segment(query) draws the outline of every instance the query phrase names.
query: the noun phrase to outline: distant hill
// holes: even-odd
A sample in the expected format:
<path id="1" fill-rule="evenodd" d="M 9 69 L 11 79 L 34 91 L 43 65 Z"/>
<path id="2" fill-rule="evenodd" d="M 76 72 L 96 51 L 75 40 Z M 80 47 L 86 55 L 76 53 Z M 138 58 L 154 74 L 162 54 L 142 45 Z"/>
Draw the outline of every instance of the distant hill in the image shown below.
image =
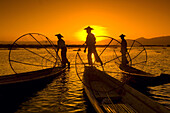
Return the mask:
<path id="1" fill-rule="evenodd" d="M 137 39 L 135 40 L 139 42 L 143 45 L 170 45 L 170 36 L 161 36 L 163 37 L 158 37 L 147 39 L 143 37 Z M 106 39 L 106 40 L 103 40 L 96 43 L 99 44 L 103 44 L 101 43 L 107 44 L 108 44 L 108 43 L 110 40 L 110 38 L 108 42 L 108 39 Z M 126 39 L 128 43 L 128 44 L 130 47 L 133 41 L 130 39 Z M 115 42 L 114 40 L 112 44 L 117 44 L 116 40 Z M 119 42 L 121 42 L 121 39 L 118 39 Z"/>
<path id="2" fill-rule="evenodd" d="M 157 37 L 148 39 L 141 37 L 143 38 L 140 38 L 136 39 L 136 40 L 144 45 L 170 45 L 170 36 L 163 36 L 161 37 Z"/>
<path id="3" fill-rule="evenodd" d="M 0 41 L 0 44 L 12 44 L 14 42 L 10 41 Z"/>

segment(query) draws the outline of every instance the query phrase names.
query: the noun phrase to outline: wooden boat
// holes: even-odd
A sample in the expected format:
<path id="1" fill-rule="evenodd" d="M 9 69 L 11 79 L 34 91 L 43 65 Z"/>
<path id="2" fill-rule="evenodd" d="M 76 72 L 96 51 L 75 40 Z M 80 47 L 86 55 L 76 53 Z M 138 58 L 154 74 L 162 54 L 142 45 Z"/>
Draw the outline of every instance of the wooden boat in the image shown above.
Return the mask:
<path id="1" fill-rule="evenodd" d="M 0 107 L 1 105 L 0 113 L 11 113 L 16 112 L 16 111 L 22 103 L 29 100 L 29 99 L 37 94 L 37 92 L 43 89 L 47 86 L 47 84 L 52 82 L 52 81 L 55 77 L 60 75 L 66 68 L 58 67 L 54 67 L 56 68 L 51 68 L 35 71 L 25 73 L 8 75 L 0 76 Z"/>
<path id="2" fill-rule="evenodd" d="M 148 77 L 155 77 L 158 76 L 150 73 L 148 73 L 143 71 L 135 68 L 128 65 L 125 65 L 125 66 L 121 64 L 120 64 L 119 68 L 126 73 L 131 74 L 135 76 L 139 76 Z"/>
<path id="3" fill-rule="evenodd" d="M 59 67 L 55 67 L 53 68 L 49 68 L 41 70 L 29 72 L 17 74 L 8 75 L 0 76 L 0 87 L 1 91 L 2 89 L 6 90 L 8 88 L 14 87 L 16 88 L 21 87 L 25 88 L 25 86 L 27 86 L 31 88 L 31 86 L 35 87 L 37 84 L 38 86 L 39 82 L 46 81 L 50 81 L 46 78 L 51 78 L 56 76 L 62 73 L 66 68 Z M 34 86 L 32 85 L 36 85 Z"/>
<path id="4" fill-rule="evenodd" d="M 128 65 L 125 66 L 121 65 L 118 67 L 123 71 L 122 74 L 125 75 L 125 79 L 127 75 L 129 78 L 129 80 L 128 81 L 130 85 L 136 85 L 140 86 L 138 85 L 147 86 L 153 86 L 158 85 L 165 84 L 170 82 L 170 75 L 164 74 L 158 74 L 156 75 L 149 73 L 143 71 L 135 68 Z"/>
<path id="5" fill-rule="evenodd" d="M 170 113 L 170 110 L 161 105 L 157 103 L 153 100 L 131 87 L 126 84 L 119 81 L 102 71 L 99 70 L 94 67 L 89 67 L 85 66 L 85 69 L 83 77 L 84 88 L 87 95 L 89 99 L 96 111 L 100 113 L 107 112 L 112 112 L 116 113 L 129 112 L 133 113 L 137 112 L 142 113 Z"/>

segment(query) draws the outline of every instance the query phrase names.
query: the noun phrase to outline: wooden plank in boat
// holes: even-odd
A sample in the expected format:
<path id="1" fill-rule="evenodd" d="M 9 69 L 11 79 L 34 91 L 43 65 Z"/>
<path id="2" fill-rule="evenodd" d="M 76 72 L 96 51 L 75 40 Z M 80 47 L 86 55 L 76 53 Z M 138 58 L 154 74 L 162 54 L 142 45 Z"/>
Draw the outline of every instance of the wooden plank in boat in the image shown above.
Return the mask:
<path id="1" fill-rule="evenodd" d="M 107 86 L 109 85 L 103 84 L 102 82 L 94 81 L 96 82 L 91 82 L 92 89 L 95 96 L 98 100 L 102 101 L 104 99 L 109 97 L 110 98 L 113 100 L 117 100 L 121 99 L 121 96 L 116 93 L 112 88 L 112 87 Z"/>
<path id="2" fill-rule="evenodd" d="M 126 93 L 123 97 L 122 95 L 122 100 L 124 103 L 128 103 L 130 105 L 134 108 L 138 109 L 138 111 L 140 111 L 144 113 L 146 112 L 151 113 L 166 113 L 164 112 L 168 113 L 169 111 L 168 109 L 164 109 L 166 108 L 161 105 L 157 103 L 153 100 L 150 98 L 149 98 L 145 95 L 144 95 L 138 91 L 129 86 L 125 84 L 124 87 L 124 89 Z"/>
<path id="3" fill-rule="evenodd" d="M 92 90 L 87 87 L 84 87 L 86 93 L 89 99 L 96 111 L 98 111 L 100 113 L 104 113 L 100 106 L 98 102 L 93 94 Z"/>
<path id="4" fill-rule="evenodd" d="M 123 102 L 117 102 L 119 103 L 109 104 L 102 104 L 103 108 L 108 112 L 119 113 L 137 113 L 137 111 L 130 106 L 130 105 L 122 103 Z"/>
<path id="5" fill-rule="evenodd" d="M 88 97 L 93 97 L 93 99 L 96 102 L 92 101 L 91 102 L 95 109 L 96 108 L 102 107 L 98 105 L 103 105 L 103 109 L 105 107 L 108 111 L 116 112 L 117 109 L 114 109 L 116 105 L 116 107 L 119 107 L 119 111 L 121 110 L 124 112 L 128 111 L 132 112 L 132 111 L 136 112 L 137 111 L 140 113 L 168 113 L 170 112 L 168 109 L 161 105 L 155 102 L 154 101 L 131 87 L 117 80 L 105 73 L 97 69 L 85 68 L 85 78 L 88 77 L 88 79 L 84 79 L 85 81 L 88 80 L 88 81 L 84 83 L 90 83 L 96 81 L 100 81 L 101 82 L 99 86 L 96 86 L 92 88 L 86 88 L 91 92 L 91 96 Z M 113 89 L 116 93 L 121 95 L 121 100 L 117 101 L 110 101 L 111 98 L 103 98 L 106 100 L 110 99 L 108 100 L 111 102 L 100 101 L 96 98 L 97 96 L 98 95 L 102 97 L 103 96 L 105 97 L 106 95 L 101 94 L 101 92 L 97 92 L 97 94 L 94 94 L 92 90 L 92 89 L 96 90 L 104 90 L 102 89 L 104 88 L 100 89 L 101 88 L 101 84 L 106 84 L 102 86 L 106 87 L 106 85 L 109 89 L 111 87 L 115 88 Z M 91 76 L 93 77 L 92 81 L 89 81 Z M 114 102 L 114 106 L 110 106 L 109 105 L 109 104 L 113 104 Z M 119 104 L 117 103 L 121 102 L 124 104 Z M 92 83 L 90 86 L 93 84 L 94 85 L 92 86 L 97 85 Z M 88 72 L 90 73 L 86 73 L 86 71 Z M 121 93 L 119 93 L 119 89 Z M 98 104 L 95 103 L 98 102 Z M 108 97 L 111 95 L 107 96 Z M 96 77 L 96 80 L 95 79 Z"/>

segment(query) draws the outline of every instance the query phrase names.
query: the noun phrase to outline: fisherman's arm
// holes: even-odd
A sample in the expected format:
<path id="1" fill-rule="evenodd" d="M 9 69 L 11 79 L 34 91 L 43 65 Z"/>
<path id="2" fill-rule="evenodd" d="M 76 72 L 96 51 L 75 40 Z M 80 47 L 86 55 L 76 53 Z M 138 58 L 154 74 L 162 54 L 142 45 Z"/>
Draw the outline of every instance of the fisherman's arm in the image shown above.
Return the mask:
<path id="1" fill-rule="evenodd" d="M 57 49 L 56 54 L 58 54 L 59 48 L 59 42 L 57 42 Z"/>
<path id="2" fill-rule="evenodd" d="M 88 36 L 86 38 L 85 44 L 84 42 L 85 46 L 84 53 L 86 53 L 87 44 Z"/>
<path id="3" fill-rule="evenodd" d="M 87 45 L 85 41 L 85 46 L 84 53 L 86 53 L 86 51 Z"/>
<path id="4" fill-rule="evenodd" d="M 94 44 L 96 44 L 96 38 L 93 34 L 94 38 Z"/>

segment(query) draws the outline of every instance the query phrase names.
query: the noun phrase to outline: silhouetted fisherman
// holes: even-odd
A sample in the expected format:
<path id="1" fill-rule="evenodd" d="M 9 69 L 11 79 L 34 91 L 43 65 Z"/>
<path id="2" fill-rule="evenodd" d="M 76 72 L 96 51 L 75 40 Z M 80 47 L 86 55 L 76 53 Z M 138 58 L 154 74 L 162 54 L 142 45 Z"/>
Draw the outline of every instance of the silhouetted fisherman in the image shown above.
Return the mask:
<path id="1" fill-rule="evenodd" d="M 57 50 L 57 55 L 60 48 L 61 50 L 62 63 L 62 67 L 66 67 L 66 63 L 68 63 L 68 68 L 70 68 L 70 63 L 67 58 L 66 55 L 67 49 L 65 43 L 66 42 L 62 39 L 60 38 L 64 37 L 60 34 L 58 34 L 54 35 L 58 37 L 58 40 L 57 45 L 58 43 Z"/>
<path id="2" fill-rule="evenodd" d="M 123 35 L 118 36 L 121 37 L 122 41 L 121 42 L 121 46 L 122 60 L 122 65 L 124 66 L 128 64 L 128 61 L 126 56 L 127 50 L 127 43 L 125 39 L 124 40 L 125 35 L 121 34 Z"/>
<path id="3" fill-rule="evenodd" d="M 93 65 L 92 60 L 92 52 L 94 54 L 95 60 L 96 62 L 100 62 L 102 66 L 103 64 L 97 53 L 95 43 L 96 45 L 96 39 L 94 35 L 95 34 L 90 33 L 92 32 L 90 31 L 94 29 L 92 28 L 89 26 L 83 30 L 86 30 L 88 35 L 87 34 L 85 45 L 86 43 L 84 52 L 86 52 L 86 48 L 88 48 L 88 53 L 87 58 L 88 56 L 88 61 L 89 65 L 93 66 L 91 65 Z"/>

